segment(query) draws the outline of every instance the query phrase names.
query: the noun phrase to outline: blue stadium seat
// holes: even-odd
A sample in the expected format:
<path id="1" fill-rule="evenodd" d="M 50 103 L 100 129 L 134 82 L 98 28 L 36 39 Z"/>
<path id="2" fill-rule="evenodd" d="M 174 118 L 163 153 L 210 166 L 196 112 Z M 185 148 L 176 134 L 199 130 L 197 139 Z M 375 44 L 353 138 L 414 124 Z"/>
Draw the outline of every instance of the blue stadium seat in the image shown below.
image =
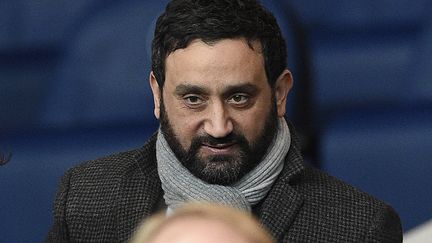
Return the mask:
<path id="1" fill-rule="evenodd" d="M 0 141 L 0 150 L 12 152 L 12 160 L 7 164 L 0 167 L 0 242 L 4 243 L 25 242 L 43 242 L 52 223 L 52 211 L 54 199 L 60 178 L 66 170 L 79 162 L 93 159 L 120 151 L 125 151 L 143 144 L 145 139 L 150 136 L 149 130 L 139 126 L 131 126 L 127 127 L 106 127 L 86 129 L 74 129 L 61 131 L 55 130 L 34 130 L 30 132 L 24 132 L 2 133 Z"/>
<path id="2" fill-rule="evenodd" d="M 321 166 L 330 173 L 392 204 L 400 214 L 404 228 L 408 230 L 430 218 L 432 214 L 432 183 L 429 179 L 432 169 L 430 162 L 432 151 L 427 147 L 431 145 L 432 119 L 432 93 L 430 65 L 432 34 L 428 34 L 432 1 L 424 0 L 414 2 L 406 0 L 388 1 L 340 1 L 334 0 L 318 2 L 309 0 L 294 0 L 293 5 L 301 13 L 310 37 L 314 78 L 314 112 L 317 118 L 315 123 L 319 133 L 320 142 L 319 150 Z"/>
<path id="3" fill-rule="evenodd" d="M 49 48 L 45 49 L 33 49 L 29 50 L 13 49 L 7 49 L 0 52 L 0 115 L 0 132 L 15 129 L 15 130 L 34 127 L 37 124 L 40 116 L 40 109 L 43 104 L 43 100 L 47 90 L 48 82 L 53 76 L 53 73 L 60 54 L 56 48 Z"/>
<path id="4" fill-rule="evenodd" d="M 17 0 L 23 2 L 24 6 L 22 9 L 23 11 L 22 16 L 26 16 L 24 20 L 23 40 L 25 44 L 34 45 L 42 44 L 49 42 L 63 43 L 64 34 L 80 17 L 102 2 L 108 2 L 105 0 L 95 0 L 59 1 L 41 0 L 37 1 L 27 0 Z"/>
<path id="5" fill-rule="evenodd" d="M 76 124 L 121 123 L 135 122 L 143 123 L 147 122 L 154 127 L 155 121 L 153 114 L 153 101 L 148 82 L 148 78 L 150 67 L 150 46 L 156 17 L 160 14 L 165 3 L 160 1 L 145 1 L 122 1 L 124 2 L 113 1 L 109 4 L 102 4 L 99 9 L 77 24 L 78 28 L 72 35 L 68 44 L 64 60 L 60 65 L 57 76 L 51 84 L 51 90 L 47 99 L 46 106 L 41 123 L 51 125 L 67 127 Z"/>
<path id="6" fill-rule="evenodd" d="M 326 115 L 329 111 L 357 106 L 366 106 L 377 103 L 396 104 L 401 104 L 405 103 L 403 94 L 407 86 L 406 80 L 411 62 L 413 61 L 415 52 L 416 40 L 427 22 L 432 2 L 426 0 L 418 1 L 414 4 L 409 0 L 387 1 L 377 1 L 343 2 L 334 0 L 317 3 L 310 1 L 300 1 L 294 0 L 293 4 L 302 15 L 308 29 L 312 51 L 315 82 L 314 96 L 316 109 L 321 117 Z"/>
<path id="7" fill-rule="evenodd" d="M 412 103 L 423 104 L 432 104 L 432 46 L 432 17 L 426 24 L 424 30 L 421 34 L 416 45 L 416 51 L 414 54 L 414 59 L 409 68 L 410 72 L 408 77 L 410 81 L 408 87 L 406 91 L 406 96 L 408 100 Z"/>
<path id="8" fill-rule="evenodd" d="M 42 107 L 49 83 L 57 66 L 63 55 L 63 35 L 67 28 L 82 14 L 96 2 L 101 0 L 49 1 L 15 0 L 17 1 L 1 1 L 0 6 L 0 21 L 1 25 L 0 42 L 0 105 L 0 113 L 9 115 L 0 117 L 0 130 L 21 129 L 35 127 L 39 125 Z"/>
<path id="9" fill-rule="evenodd" d="M 290 2 L 301 15 L 305 23 L 312 28 L 318 27 L 322 30 L 337 30 L 346 31 L 361 30 L 366 31 L 371 28 L 384 27 L 394 28 L 396 26 L 407 25 L 415 25 L 427 19 L 428 9 L 432 3 L 428 0 L 418 0 L 414 3 L 409 0 L 384 0 L 380 1 L 368 0 L 352 2 L 350 1 L 330 0 L 318 2 L 311 0 L 293 0 L 289 1 L 280 1 L 284 3 Z"/>
<path id="10" fill-rule="evenodd" d="M 60 177 L 69 168 L 83 161 L 141 146 L 158 127 L 153 115 L 153 102 L 150 95 L 147 78 L 149 67 L 149 44 L 155 19 L 165 3 L 158 1 L 85 1 L 73 2 L 63 1 L 54 4 L 50 1 L 17 3 L 18 6 L 4 7 L 0 3 L 0 12 L 17 11 L 22 19 L 16 22 L 16 15 L 6 16 L 7 29 L 15 32 L 18 39 L 0 36 L 0 65 L 0 111 L 8 116 L 0 116 L 0 150 L 12 151 L 12 161 L 0 168 L 0 242 L 42 242 L 52 222 L 52 205 Z"/>
<path id="11" fill-rule="evenodd" d="M 430 148 L 432 143 L 432 108 L 407 107 L 403 109 L 373 109 L 347 112 L 336 117 L 323 131 L 321 143 L 322 167 L 329 173 L 359 188 L 372 194 L 389 203 L 399 212 L 405 231 L 430 219 L 432 215 L 432 183 L 430 179 L 432 172 L 432 152 Z"/>
<path id="12" fill-rule="evenodd" d="M 14 45 L 19 39 L 20 34 L 18 29 L 16 28 L 17 23 L 19 23 L 20 10 L 19 6 L 17 2 L 9 1 L 4 1 L 0 3 L 0 24 L 2 32 L 0 35 L 0 51 L 1 51 Z"/>

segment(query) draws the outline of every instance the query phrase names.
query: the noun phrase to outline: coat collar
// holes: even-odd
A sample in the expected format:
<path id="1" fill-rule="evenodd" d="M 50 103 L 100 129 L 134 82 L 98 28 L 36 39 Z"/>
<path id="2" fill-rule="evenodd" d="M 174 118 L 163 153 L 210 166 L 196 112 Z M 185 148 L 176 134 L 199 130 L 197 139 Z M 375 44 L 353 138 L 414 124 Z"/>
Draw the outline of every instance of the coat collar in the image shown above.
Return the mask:
<path id="1" fill-rule="evenodd" d="M 290 149 L 286 158 L 284 168 L 281 174 L 266 198 L 262 204 L 258 217 L 259 217 L 262 224 L 266 226 L 278 242 L 282 241 L 283 236 L 286 231 L 294 221 L 303 203 L 303 197 L 291 186 L 297 176 L 301 175 L 305 167 L 303 161 L 300 150 L 299 140 L 296 135 L 293 126 L 289 124 L 290 131 L 292 140 Z"/>

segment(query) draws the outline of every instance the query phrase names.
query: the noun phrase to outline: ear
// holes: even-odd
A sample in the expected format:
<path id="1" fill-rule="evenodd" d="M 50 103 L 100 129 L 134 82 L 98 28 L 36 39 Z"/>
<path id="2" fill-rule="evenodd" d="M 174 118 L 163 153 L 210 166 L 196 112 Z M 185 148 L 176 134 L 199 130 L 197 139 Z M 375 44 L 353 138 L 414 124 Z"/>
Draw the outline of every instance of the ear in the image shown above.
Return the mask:
<path id="1" fill-rule="evenodd" d="M 153 72 L 152 70 L 150 73 L 149 80 L 153 95 L 154 103 L 154 114 L 157 119 L 159 119 L 160 115 L 160 105 L 161 93 L 161 89 L 159 88 L 159 84 L 158 84 Z"/>
<path id="2" fill-rule="evenodd" d="M 277 110 L 277 114 L 279 117 L 283 117 L 286 113 L 286 102 L 288 94 L 291 89 L 293 84 L 293 80 L 291 72 L 287 69 L 285 69 L 281 74 L 276 81 L 275 86 L 275 91 Z"/>

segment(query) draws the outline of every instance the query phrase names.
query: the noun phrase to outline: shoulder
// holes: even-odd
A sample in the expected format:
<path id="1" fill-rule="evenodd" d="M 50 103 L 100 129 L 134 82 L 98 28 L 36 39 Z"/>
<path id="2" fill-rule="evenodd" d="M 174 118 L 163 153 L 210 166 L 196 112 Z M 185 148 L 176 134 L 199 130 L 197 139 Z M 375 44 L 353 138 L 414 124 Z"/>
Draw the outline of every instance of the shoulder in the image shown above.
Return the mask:
<path id="1" fill-rule="evenodd" d="M 294 183 L 297 189 L 301 191 L 303 195 L 307 198 L 316 198 L 318 197 L 324 199 L 330 196 L 329 200 L 344 200 L 348 198 L 361 198 L 366 200 L 375 201 L 371 196 L 340 180 L 330 175 L 325 172 L 310 166 L 305 166 L 303 171 L 297 182 Z M 321 195 L 317 195 L 317 191 L 321 191 Z"/>
<path id="2" fill-rule="evenodd" d="M 369 242 L 371 240 L 376 239 L 380 242 L 399 242 L 402 236 L 402 232 L 400 220 L 397 214 L 390 205 L 340 180 L 314 168 L 306 167 L 297 181 L 292 184 L 296 190 L 301 194 L 304 200 L 303 210 L 299 213 L 303 216 L 299 219 L 307 219 L 309 224 L 322 227 L 324 225 L 325 231 L 332 236 L 346 237 L 344 240 L 356 239 Z"/>
<path id="3" fill-rule="evenodd" d="M 123 178 L 126 174 L 140 170 L 152 170 L 156 169 L 155 146 L 154 135 L 141 148 L 109 155 L 93 160 L 83 162 L 79 165 L 70 169 L 66 173 L 72 180 L 82 180 L 91 179 L 92 182 L 105 179 L 115 180 L 117 178 Z"/>
<path id="4" fill-rule="evenodd" d="M 115 239 L 117 230 L 117 219 L 123 215 L 128 215 L 129 211 L 135 212 L 138 208 L 140 213 L 132 214 L 128 220 L 137 220 L 140 215 L 149 211 L 148 207 L 158 196 L 160 191 L 155 154 L 154 141 L 152 137 L 142 148 L 110 155 L 94 160 L 85 162 L 67 171 L 63 177 L 59 188 L 54 206 L 55 229 L 67 229 L 67 236 L 78 241 L 103 236 L 103 239 Z M 145 198 L 139 192 L 144 192 Z"/>
<path id="5" fill-rule="evenodd" d="M 131 185 L 130 181 L 157 181 L 158 175 L 155 154 L 154 135 L 142 148 L 118 153 L 93 160 L 84 162 L 79 165 L 68 170 L 63 177 L 60 185 L 59 194 L 63 193 L 68 199 L 68 204 L 81 204 L 85 201 L 91 204 L 97 201 L 105 201 L 115 200 L 115 197 L 121 194 L 120 192 L 125 185 L 136 187 L 139 185 Z"/>
<path id="6" fill-rule="evenodd" d="M 332 208 L 338 207 L 341 211 L 345 207 L 350 207 L 351 210 L 354 207 L 381 207 L 385 205 L 385 203 L 366 193 L 324 172 L 309 166 L 306 166 L 302 174 L 298 181 L 294 183 L 296 190 L 301 193 L 306 201 L 320 201 L 322 205 Z"/>

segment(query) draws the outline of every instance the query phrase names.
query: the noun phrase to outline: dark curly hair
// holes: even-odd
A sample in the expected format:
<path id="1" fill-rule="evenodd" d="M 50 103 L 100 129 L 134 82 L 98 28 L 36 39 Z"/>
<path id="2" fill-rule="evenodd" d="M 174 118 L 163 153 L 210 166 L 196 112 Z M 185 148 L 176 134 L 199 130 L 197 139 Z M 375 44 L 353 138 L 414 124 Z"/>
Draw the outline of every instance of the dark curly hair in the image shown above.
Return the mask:
<path id="1" fill-rule="evenodd" d="M 164 13 L 157 20 L 154 37 L 152 45 L 152 69 L 160 88 L 162 89 L 165 81 L 165 60 L 168 55 L 178 49 L 186 48 L 193 40 L 199 39 L 209 45 L 223 39 L 232 38 L 245 38 L 252 49 L 251 42 L 256 41 L 260 42 L 264 56 L 266 74 L 269 83 L 272 89 L 277 78 L 286 67 L 286 46 L 275 17 L 256 0 L 172 0 L 167 6 Z"/>

